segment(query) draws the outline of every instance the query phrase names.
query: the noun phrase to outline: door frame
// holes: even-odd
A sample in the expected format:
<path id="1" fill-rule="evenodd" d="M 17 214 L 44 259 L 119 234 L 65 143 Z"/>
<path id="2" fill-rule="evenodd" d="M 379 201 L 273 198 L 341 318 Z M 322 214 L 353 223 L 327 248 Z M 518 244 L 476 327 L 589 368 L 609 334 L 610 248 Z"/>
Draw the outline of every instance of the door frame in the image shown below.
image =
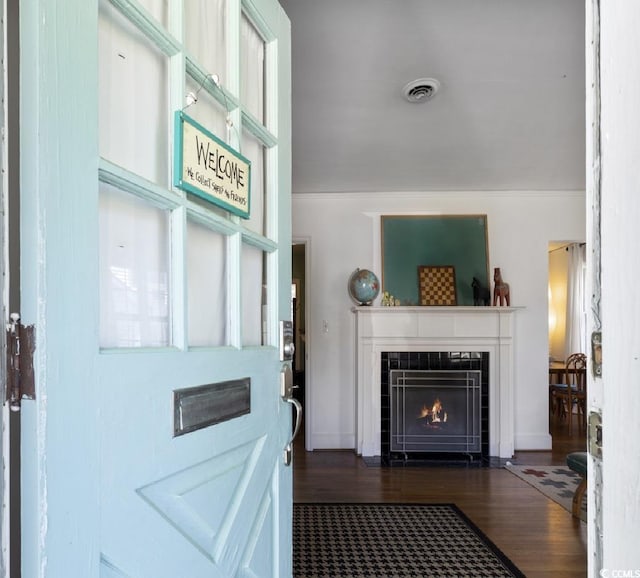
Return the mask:
<path id="1" fill-rule="evenodd" d="M 7 56 L 7 45 L 5 41 L 7 32 L 6 13 L 6 2 L 3 0 L 0 6 L 0 18 L 2 22 L 0 33 L 3 48 L 1 88 L 0 93 L 3 102 L 1 123 L 2 131 L 2 140 L 0 144 L 0 166 L 2 170 L 2 178 L 0 182 L 0 204 L 2 211 L 2 216 L 0 220 L 0 276 L 2 280 L 1 297 L 2 318 L 4 326 L 9 318 L 9 279 L 8 274 L 9 248 L 8 231 L 9 217 L 7 147 L 8 132 L 3 129 L 7 126 L 8 116 L 8 105 L 6 96 L 8 83 Z M 0 386 L 0 394 L 2 398 L 2 406 L 0 428 L 0 466 L 2 470 L 0 477 L 0 497 L 2 501 L 0 507 L 0 575 L 4 578 L 8 576 L 8 568 L 10 564 L 10 515 L 11 511 L 10 502 L 10 412 L 7 405 L 4 401 L 6 397 L 6 381 L 4 377 Z M 6 376 L 6 332 L 3 326 L 0 337 L 0 375 Z"/>
<path id="2" fill-rule="evenodd" d="M 586 0 L 585 5 L 585 33 L 586 143 L 585 167 L 586 171 L 586 231 L 587 245 L 590 249 L 587 253 L 587 275 L 585 292 L 592 297 L 587 316 L 587 335 L 592 336 L 602 330 L 601 319 L 601 240 L 600 236 L 601 200 L 601 133 L 600 114 L 601 110 L 600 97 L 601 93 L 600 70 L 600 0 Z M 588 461 L 587 515 L 588 537 L 588 576 L 593 577 L 598 576 L 604 560 L 603 549 L 603 514 L 602 505 L 604 460 L 590 455 Z M 590 357 L 591 371 L 587 371 L 588 412 L 602 415 L 604 404 L 604 390 L 602 376 L 594 371 L 592 352 L 588 352 Z"/>
<path id="3" fill-rule="evenodd" d="M 20 312 L 20 269 L 19 262 L 20 240 L 20 159 L 19 86 L 20 39 L 19 28 L 19 3 L 2 0 L 1 11 L 3 24 L 1 29 L 3 50 L 2 85 L 3 106 L 2 115 L 3 136 L 1 145 L 0 160 L 3 171 L 0 187 L 0 203 L 4 212 L 0 221 L 0 273 L 2 277 L 2 312 L 4 324 L 8 322 L 10 312 Z M 3 470 L 0 481 L 1 509 L 1 528 L 0 577 L 20 577 L 20 412 L 11 412 L 5 401 L 5 385 L 3 381 L 0 391 L 2 398 L 2 408 L 0 441 L 2 466 Z M 0 375 L 6 375 L 6 334 L 3 328 L 0 344 Z"/>

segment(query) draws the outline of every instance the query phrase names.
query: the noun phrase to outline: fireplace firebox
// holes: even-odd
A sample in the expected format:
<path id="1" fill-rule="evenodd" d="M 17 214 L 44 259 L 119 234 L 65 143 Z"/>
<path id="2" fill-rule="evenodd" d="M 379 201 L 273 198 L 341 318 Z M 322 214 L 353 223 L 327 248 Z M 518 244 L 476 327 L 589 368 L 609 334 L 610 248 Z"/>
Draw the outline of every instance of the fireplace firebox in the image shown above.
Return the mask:
<path id="1" fill-rule="evenodd" d="M 438 453 L 462 452 L 468 454 L 479 454 L 481 450 L 481 390 L 481 372 L 476 370 L 453 370 L 443 371 L 421 370 L 391 370 L 390 375 L 391 410 L 390 415 L 390 452 L 400 452 L 406 456 L 411 452 Z"/>
<path id="2" fill-rule="evenodd" d="M 431 459 L 438 457 L 464 458 L 465 460 L 488 457 L 489 439 L 489 405 L 488 398 L 489 352 L 381 352 L 381 452 L 383 461 L 392 462 L 396 460 Z"/>

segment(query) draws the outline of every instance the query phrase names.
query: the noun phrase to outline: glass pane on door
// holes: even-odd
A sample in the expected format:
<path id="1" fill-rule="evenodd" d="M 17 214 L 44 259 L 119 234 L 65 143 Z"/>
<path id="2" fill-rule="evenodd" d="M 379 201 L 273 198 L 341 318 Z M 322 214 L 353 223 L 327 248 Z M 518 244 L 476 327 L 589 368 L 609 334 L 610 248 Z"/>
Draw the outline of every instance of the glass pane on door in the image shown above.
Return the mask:
<path id="1" fill-rule="evenodd" d="M 241 46 L 242 64 L 240 90 L 241 102 L 245 107 L 260 123 L 264 124 L 264 96 L 265 84 L 264 80 L 265 68 L 265 45 L 264 41 L 250 21 L 243 14 L 241 25 Z"/>
<path id="2" fill-rule="evenodd" d="M 99 148 L 102 157 L 159 185 L 168 185 L 169 140 L 168 121 L 168 58 L 108 2 L 101 1 L 99 13 L 99 127 L 100 131 Z"/>
<path id="3" fill-rule="evenodd" d="M 104 348 L 147 347 L 161 347 L 170 345 L 170 240 L 169 212 L 158 208 L 136 197 L 105 184 L 101 184 L 99 199 L 100 245 L 100 346 Z"/>
<path id="4" fill-rule="evenodd" d="M 218 75 L 220 83 L 227 87 L 229 83 L 226 73 L 226 62 L 227 52 L 226 48 L 227 36 L 226 32 L 227 4 L 226 0 L 186 0 L 184 4 L 185 37 L 184 41 L 187 48 L 195 57 L 201 66 L 211 74 Z"/>
<path id="5" fill-rule="evenodd" d="M 219 103 L 202 86 L 198 84 L 189 76 L 186 84 L 187 90 L 187 94 L 191 93 L 197 97 L 197 102 L 184 110 L 185 114 L 195 120 L 220 139 L 227 142 L 227 134 L 226 113 Z"/>
<path id="6" fill-rule="evenodd" d="M 162 24 L 166 28 L 168 25 L 168 0 L 139 0 L 141 5 L 148 10 L 155 20 Z"/>
<path id="7" fill-rule="evenodd" d="M 266 344 L 266 327 L 267 311 L 265 263 L 265 253 L 259 249 L 249 245 L 243 244 L 242 249 L 242 274 L 241 278 L 242 288 L 242 342 L 244 346 L 257 346 Z"/>
<path id="8" fill-rule="evenodd" d="M 250 218 L 245 222 L 245 226 L 255 232 L 267 236 L 266 226 L 267 212 L 265 178 L 265 164 L 266 148 L 250 133 L 244 130 L 242 142 L 242 154 L 251 161 L 251 179 Z"/>
<path id="9" fill-rule="evenodd" d="M 188 221 L 187 230 L 187 249 L 188 341 L 189 346 L 222 346 L 227 344 L 226 332 L 227 322 L 227 313 L 226 284 L 227 272 L 226 267 L 227 237 L 192 221 Z"/>

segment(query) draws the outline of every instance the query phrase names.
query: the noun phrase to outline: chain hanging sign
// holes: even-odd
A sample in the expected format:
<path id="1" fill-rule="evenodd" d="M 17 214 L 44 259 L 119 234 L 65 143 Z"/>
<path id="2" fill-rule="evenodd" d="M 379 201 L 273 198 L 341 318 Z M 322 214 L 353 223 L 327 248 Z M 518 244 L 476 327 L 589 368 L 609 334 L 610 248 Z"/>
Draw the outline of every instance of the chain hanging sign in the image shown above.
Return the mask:
<path id="1" fill-rule="evenodd" d="M 250 161 L 230 147 L 198 123 L 179 110 L 175 115 L 174 186 L 192 193 L 245 219 L 250 216 L 250 179 L 251 165 Z"/>

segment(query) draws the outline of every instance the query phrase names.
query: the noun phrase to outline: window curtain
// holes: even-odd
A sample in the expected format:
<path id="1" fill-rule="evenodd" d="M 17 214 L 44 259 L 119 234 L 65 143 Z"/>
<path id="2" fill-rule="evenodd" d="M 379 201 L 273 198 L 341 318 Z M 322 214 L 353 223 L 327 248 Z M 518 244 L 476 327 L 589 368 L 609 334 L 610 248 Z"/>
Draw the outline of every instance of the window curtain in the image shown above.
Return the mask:
<path id="1" fill-rule="evenodd" d="M 187 245 L 186 249 L 187 269 L 188 342 L 189 346 L 227 346 L 227 300 L 226 287 L 227 271 L 226 267 L 227 237 L 190 220 L 187 220 Z"/>
<path id="2" fill-rule="evenodd" d="M 242 309 L 243 321 L 242 326 L 243 346 L 252 346 L 264 344 L 263 326 L 266 312 L 264 308 L 266 301 L 265 256 L 263 251 L 243 243 L 242 250 Z M 260 123 L 264 124 L 265 58 L 265 43 L 249 20 L 243 15 L 240 28 L 242 64 L 240 72 L 240 95 L 242 104 Z M 265 219 L 266 215 L 264 169 L 264 145 L 248 131 L 244 131 L 241 140 L 242 152 L 251 162 L 251 192 L 250 219 L 244 223 L 247 228 L 260 234 L 266 235 Z"/>
<path id="3" fill-rule="evenodd" d="M 227 86 L 228 82 L 226 64 L 226 24 L 227 4 L 226 0 L 190 0 L 184 3 L 185 10 L 184 14 L 185 22 L 185 44 L 187 48 L 196 58 L 199 63 L 211 74 L 217 74 L 222 85 Z"/>
<path id="4" fill-rule="evenodd" d="M 243 57 L 241 70 L 240 91 L 241 101 L 251 114 L 260 122 L 264 124 L 264 73 L 265 45 L 263 40 L 247 18 L 243 15 L 241 23 L 241 53 Z"/>
<path id="5" fill-rule="evenodd" d="M 100 186 L 99 204 L 100 226 L 100 346 L 106 348 L 151 347 L 166 347 L 170 345 L 170 257 L 169 236 L 170 226 L 168 212 L 157 208 L 146 201 L 103 183 Z"/>
<path id="6" fill-rule="evenodd" d="M 585 246 L 577 243 L 569 244 L 567 249 L 569 253 L 567 293 L 565 348 L 565 358 L 574 353 L 587 353 L 586 319 L 585 296 L 585 275 L 586 253 Z"/>
<path id="7" fill-rule="evenodd" d="M 241 100 L 246 109 L 262 123 L 264 122 L 264 69 L 265 47 L 264 42 L 252 24 L 243 16 L 241 23 L 241 53 L 243 57 L 241 72 Z M 264 154 L 264 147 L 253 135 L 245 131 L 241 139 L 242 154 L 251 161 L 251 192 L 250 219 L 245 223 L 248 228 L 260 234 L 266 234 L 265 225 Z"/>

